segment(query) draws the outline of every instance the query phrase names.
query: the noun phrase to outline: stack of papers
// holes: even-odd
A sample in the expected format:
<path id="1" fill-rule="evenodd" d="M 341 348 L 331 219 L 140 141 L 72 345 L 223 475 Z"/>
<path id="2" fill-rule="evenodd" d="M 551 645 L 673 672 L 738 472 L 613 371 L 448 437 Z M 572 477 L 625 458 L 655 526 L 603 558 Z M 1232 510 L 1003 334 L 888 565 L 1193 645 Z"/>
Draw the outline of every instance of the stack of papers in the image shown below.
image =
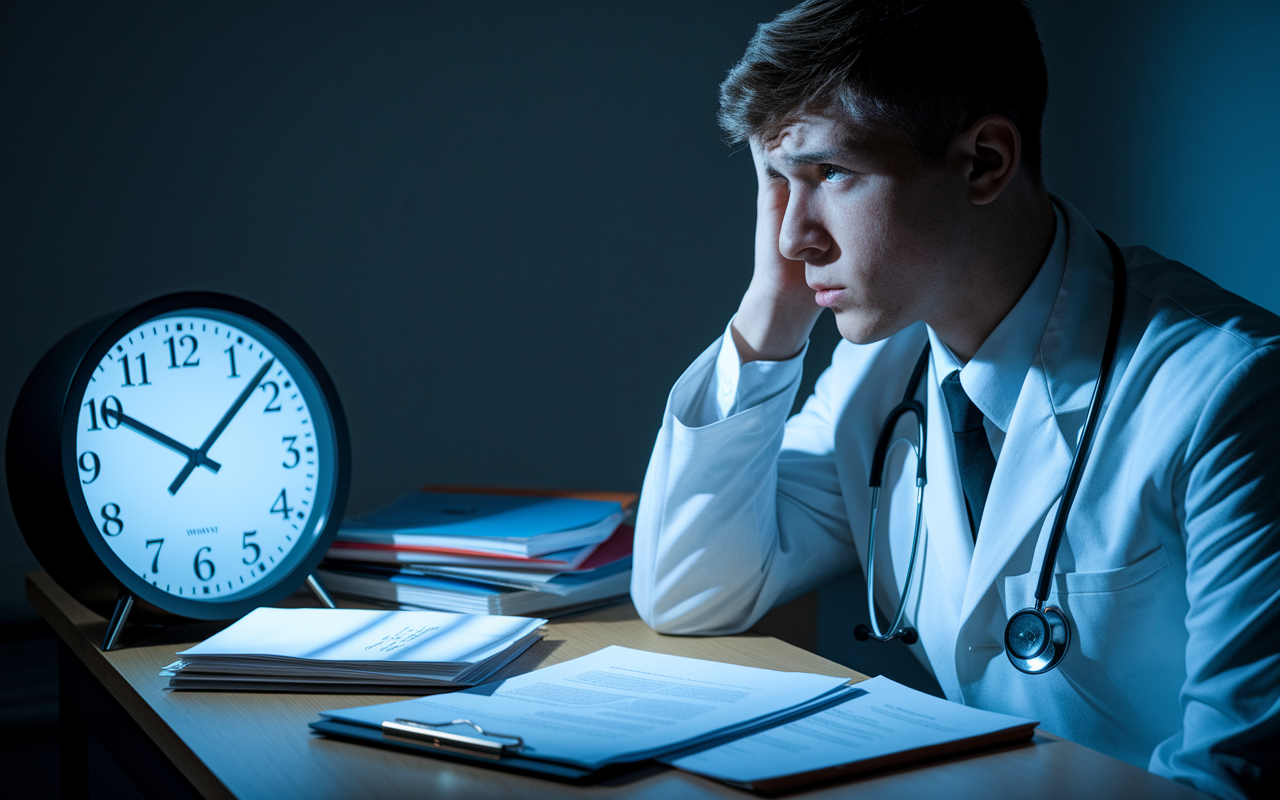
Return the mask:
<path id="1" fill-rule="evenodd" d="M 178 653 L 181 659 L 165 668 L 161 675 L 169 677 L 169 689 L 333 693 L 338 692 L 420 694 L 425 691 L 449 691 L 482 682 L 537 641 L 545 619 L 419 611 L 259 608 L 199 645 Z"/>
<path id="2" fill-rule="evenodd" d="M 597 769 L 612 764 L 658 758 L 740 736 L 799 717 L 858 691 L 846 678 L 760 669 L 610 646 L 590 655 L 498 682 L 447 695 L 365 707 L 320 712 L 331 723 L 378 731 L 385 721 L 431 722 L 466 719 L 493 736 L 518 736 L 524 741 L 519 753 L 524 757 Z M 311 725 L 320 732 L 334 734 L 342 731 L 323 722 Z"/>
<path id="3" fill-rule="evenodd" d="M 320 571 L 325 585 L 335 594 L 403 608 L 429 608 L 471 613 L 506 614 L 539 614 L 572 610 L 624 598 L 629 593 L 632 535 L 619 503 L 575 498 L 420 492 L 408 496 L 374 514 L 345 522 Z"/>

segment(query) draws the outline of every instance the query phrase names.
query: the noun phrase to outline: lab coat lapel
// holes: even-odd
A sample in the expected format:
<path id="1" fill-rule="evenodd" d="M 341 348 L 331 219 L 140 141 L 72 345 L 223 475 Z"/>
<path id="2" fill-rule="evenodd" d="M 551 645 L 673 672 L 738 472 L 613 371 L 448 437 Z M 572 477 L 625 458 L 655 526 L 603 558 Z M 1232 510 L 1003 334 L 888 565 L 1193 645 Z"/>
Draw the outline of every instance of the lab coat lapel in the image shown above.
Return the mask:
<path id="1" fill-rule="evenodd" d="M 965 592 L 961 620 L 967 619 L 1003 571 L 1010 559 L 1030 534 L 1038 533 L 1047 514 L 1060 496 L 1073 454 L 1057 423 L 1046 376 L 1037 358 L 1026 376 L 990 488 Z"/>
<path id="2" fill-rule="evenodd" d="M 991 485 L 965 591 L 961 620 L 962 626 L 1005 570 L 1006 565 L 1028 538 L 1047 532 L 1066 481 L 1082 421 L 1096 381 L 1108 323 L 1112 272 L 1108 250 L 1091 225 L 1073 207 L 1055 196 L 1068 225 L 1068 249 L 1062 282 L 1039 349 L 1023 384 Z M 1027 569 L 1039 568 L 1038 556 Z"/>

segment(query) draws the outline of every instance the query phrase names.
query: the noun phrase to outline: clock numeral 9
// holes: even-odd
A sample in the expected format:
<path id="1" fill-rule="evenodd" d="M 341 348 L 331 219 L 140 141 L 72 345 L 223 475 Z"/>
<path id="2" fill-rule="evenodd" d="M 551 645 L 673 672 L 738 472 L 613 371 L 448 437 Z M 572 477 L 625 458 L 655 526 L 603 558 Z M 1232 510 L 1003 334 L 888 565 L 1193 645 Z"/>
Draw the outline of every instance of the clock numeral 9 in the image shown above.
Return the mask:
<path id="1" fill-rule="evenodd" d="M 123 531 L 124 523 L 120 517 L 121 509 L 119 505 L 115 503 L 107 503 L 102 508 L 100 513 L 104 520 L 101 530 L 105 536 L 113 537 L 118 535 Z"/>
<path id="2" fill-rule="evenodd" d="M 158 573 L 158 559 L 165 539 L 162 538 L 158 539 L 146 540 L 146 547 L 149 548 L 154 544 L 157 548 L 154 555 L 150 570 L 153 574 Z"/>
<path id="3" fill-rule="evenodd" d="M 297 436 L 284 436 L 281 443 L 287 443 L 286 450 L 293 458 L 292 463 L 282 462 L 282 466 L 287 469 L 291 469 L 295 468 L 299 465 L 301 456 L 300 451 L 293 446 L 296 442 Z"/>
<path id="4" fill-rule="evenodd" d="M 82 484 L 89 484 L 95 481 L 99 475 L 100 471 L 100 461 L 98 456 L 92 451 L 86 451 L 80 455 L 78 461 L 79 469 L 83 472 L 92 472 L 92 477 L 86 479 L 82 478 Z"/>
<path id="5" fill-rule="evenodd" d="M 203 581 L 208 581 L 215 575 L 215 565 L 210 559 L 202 559 L 201 555 L 207 551 L 211 551 L 211 547 L 206 546 L 200 548 L 195 555 L 193 566 L 196 577 Z"/>
<path id="6" fill-rule="evenodd" d="M 283 487 L 269 511 L 272 513 L 280 513 L 285 520 L 288 520 L 292 513 L 293 509 L 287 505 L 287 498 L 286 491 Z"/>
<path id="7" fill-rule="evenodd" d="M 195 337 L 190 335 L 184 335 L 178 340 L 178 344 L 184 346 L 190 345 L 189 351 L 181 364 L 177 363 L 174 337 L 171 336 L 163 342 L 168 345 L 171 362 L 168 368 L 173 369 L 184 367 L 194 367 L 199 366 L 200 362 L 199 358 L 192 360 L 198 348 L 198 343 Z"/>
<path id="8" fill-rule="evenodd" d="M 280 391 L 277 383 L 273 381 L 266 381 L 260 384 L 258 388 L 265 392 L 270 388 L 272 394 L 271 398 L 263 409 L 263 413 L 280 412 L 282 409 L 278 403 L 278 399 Z"/>
<path id="9" fill-rule="evenodd" d="M 242 549 L 246 550 L 250 549 L 254 550 L 252 558 L 246 557 L 242 558 L 243 563 L 247 565 L 251 565 L 257 562 L 260 557 L 260 547 L 255 543 L 248 541 L 249 537 L 256 535 L 257 531 L 244 532 L 242 539 Z"/>
<path id="10" fill-rule="evenodd" d="M 102 423 L 109 429 L 116 429 L 121 424 L 118 415 L 122 413 L 122 404 L 118 398 L 109 395 L 103 398 L 101 406 L 102 412 Z M 87 430 L 92 431 L 102 430 L 98 424 L 98 414 L 95 400 L 91 399 L 83 405 L 90 407 L 91 424 Z M 114 409 L 110 406 L 114 402 Z"/>

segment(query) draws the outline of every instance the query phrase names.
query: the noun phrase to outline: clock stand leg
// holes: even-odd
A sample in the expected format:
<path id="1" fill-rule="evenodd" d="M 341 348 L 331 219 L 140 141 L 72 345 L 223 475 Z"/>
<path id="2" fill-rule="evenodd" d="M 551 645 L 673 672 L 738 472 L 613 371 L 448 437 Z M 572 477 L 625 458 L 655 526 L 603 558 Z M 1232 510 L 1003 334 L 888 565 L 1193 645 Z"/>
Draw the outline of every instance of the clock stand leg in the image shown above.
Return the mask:
<path id="1" fill-rule="evenodd" d="M 116 649 L 119 636 L 125 625 L 135 599 L 132 594 L 122 590 L 107 628 L 106 634 L 101 648 L 104 652 Z"/>
<path id="2" fill-rule="evenodd" d="M 314 575 L 309 575 L 306 580 L 307 585 L 322 605 L 327 608 L 335 609 L 338 608 L 323 586 Z"/>

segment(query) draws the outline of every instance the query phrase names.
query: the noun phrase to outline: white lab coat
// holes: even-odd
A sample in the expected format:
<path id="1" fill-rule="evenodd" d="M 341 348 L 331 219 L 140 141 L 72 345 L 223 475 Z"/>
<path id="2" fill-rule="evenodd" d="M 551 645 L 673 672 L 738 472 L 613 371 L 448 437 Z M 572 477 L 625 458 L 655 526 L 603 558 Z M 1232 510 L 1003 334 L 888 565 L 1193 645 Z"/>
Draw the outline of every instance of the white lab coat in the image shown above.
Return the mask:
<path id="1" fill-rule="evenodd" d="M 1108 322 L 1112 267 L 1107 247 L 1080 213 L 1060 201 L 1068 219 L 1067 262 L 1045 333 L 1022 387 L 1000 454 L 976 545 L 970 535 L 945 404 L 932 366 L 926 381 L 929 435 L 922 543 L 906 615 L 921 637 L 916 649 L 950 700 L 1037 719 L 1051 732 L 1226 797 L 1274 784 L 1280 722 L 1280 329 L 1280 319 L 1145 248 L 1125 249 L 1129 288 L 1114 372 L 1092 452 L 1066 528 L 1049 603 L 1064 608 L 1072 629 L 1070 650 L 1056 670 L 1036 677 L 1016 672 L 1003 653 L 1003 631 L 1010 614 L 1033 604 L 1039 566 L 1097 375 Z M 871 457 L 882 421 L 900 398 L 928 333 L 921 323 L 865 347 L 842 341 L 802 411 L 787 421 L 797 381 L 765 401 L 713 423 L 687 427 L 681 420 L 714 387 L 718 343 L 702 354 L 673 388 L 645 481 L 637 521 L 632 596 L 643 620 L 662 633 L 713 634 L 744 630 L 771 608 L 859 565 L 865 570 Z M 899 603 L 915 512 L 914 467 L 904 448 L 896 449 L 883 493 L 877 555 L 875 591 L 883 620 Z"/>

